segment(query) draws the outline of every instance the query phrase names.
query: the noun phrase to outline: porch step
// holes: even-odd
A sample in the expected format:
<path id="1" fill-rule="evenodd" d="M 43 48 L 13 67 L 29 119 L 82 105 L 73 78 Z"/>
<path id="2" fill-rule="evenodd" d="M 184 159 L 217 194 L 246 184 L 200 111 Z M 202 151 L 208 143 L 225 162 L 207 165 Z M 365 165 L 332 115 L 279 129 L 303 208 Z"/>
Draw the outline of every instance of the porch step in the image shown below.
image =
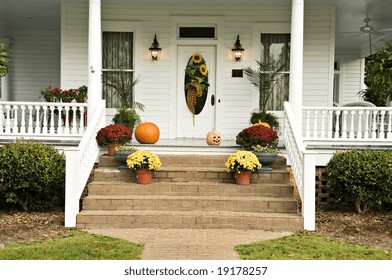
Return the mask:
<path id="1" fill-rule="evenodd" d="M 164 182 L 158 182 L 148 185 L 142 185 L 132 182 L 110 181 L 95 181 L 90 183 L 88 189 L 89 195 L 160 195 L 183 196 L 210 196 L 241 197 L 276 197 L 293 198 L 293 187 L 288 183 L 271 183 L 267 184 L 259 183 L 260 184 L 253 183 L 249 185 L 238 186 L 232 183 L 221 183 L 199 182 L 196 184 L 192 182 L 176 182 L 172 183 Z"/>
<path id="2" fill-rule="evenodd" d="M 232 173 L 228 173 L 225 167 L 216 167 L 172 166 L 162 166 L 160 169 L 156 170 L 154 176 L 154 182 L 203 182 L 226 183 L 234 183 L 234 177 Z M 127 168 L 105 167 L 100 167 L 95 170 L 95 179 L 99 181 L 124 181 L 135 182 L 135 173 Z M 252 172 L 251 183 L 287 183 L 290 179 L 290 174 L 288 170 L 284 169 L 275 169 L 271 172 Z"/>
<path id="3" fill-rule="evenodd" d="M 159 211 L 119 210 L 115 211 L 93 210 L 84 210 L 77 216 L 77 223 L 79 228 L 167 228 L 206 229 L 227 229 L 260 230 L 294 231 L 302 229 L 302 222 L 299 214 L 289 213 L 265 213 L 243 212 L 219 211 L 204 211 L 200 210 L 184 211 Z"/>
<path id="4" fill-rule="evenodd" d="M 83 208 L 87 210 L 148 210 L 190 211 L 194 210 L 211 211 L 255 212 L 274 213 L 297 213 L 297 201 L 293 198 L 280 198 L 258 197 L 236 197 L 232 196 L 228 197 L 223 196 L 187 196 L 153 195 L 90 195 L 83 201 Z"/>
<path id="5" fill-rule="evenodd" d="M 238 229 L 283 230 L 293 231 L 302 229 L 302 220 L 297 208 L 297 203 L 293 196 L 293 187 L 290 183 L 290 174 L 286 167 L 286 160 L 281 156 L 273 167 L 273 172 L 253 172 L 250 185 L 236 185 L 232 174 L 228 173 L 224 165 L 228 156 L 216 155 L 166 155 L 159 155 L 163 166 L 155 172 L 153 183 L 148 185 L 136 184 L 135 173 L 117 162 L 114 157 L 101 156 L 99 166 L 94 171 L 94 181 L 88 185 L 88 196 L 83 199 L 83 210 L 77 215 L 77 228 L 178 228 L 201 229 Z"/>

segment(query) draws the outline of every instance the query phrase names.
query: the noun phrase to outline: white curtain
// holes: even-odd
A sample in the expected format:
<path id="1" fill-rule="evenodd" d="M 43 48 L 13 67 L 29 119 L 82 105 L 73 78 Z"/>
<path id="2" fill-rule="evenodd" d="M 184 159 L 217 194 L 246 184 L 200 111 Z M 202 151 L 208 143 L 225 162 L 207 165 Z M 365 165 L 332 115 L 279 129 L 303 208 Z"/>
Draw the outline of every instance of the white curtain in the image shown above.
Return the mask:
<path id="1" fill-rule="evenodd" d="M 133 59 L 133 32 L 103 32 L 102 43 L 102 55 L 103 59 L 102 63 L 103 81 L 109 75 L 118 72 L 118 69 L 122 68 L 126 71 L 130 79 L 133 79 Z M 115 95 L 108 87 L 103 84 L 103 97 L 106 101 L 106 108 L 114 108 L 119 106 L 118 101 Z"/>
<path id="2" fill-rule="evenodd" d="M 280 72 L 280 75 L 277 76 L 276 83 L 274 90 L 268 101 L 267 106 L 267 110 L 276 111 L 282 111 L 283 107 L 284 101 L 288 101 L 289 93 L 289 71 L 290 67 L 289 63 L 290 59 L 290 34 L 261 34 L 261 57 L 260 62 L 264 65 L 268 65 L 267 71 L 274 71 L 284 64 L 284 66 Z"/>

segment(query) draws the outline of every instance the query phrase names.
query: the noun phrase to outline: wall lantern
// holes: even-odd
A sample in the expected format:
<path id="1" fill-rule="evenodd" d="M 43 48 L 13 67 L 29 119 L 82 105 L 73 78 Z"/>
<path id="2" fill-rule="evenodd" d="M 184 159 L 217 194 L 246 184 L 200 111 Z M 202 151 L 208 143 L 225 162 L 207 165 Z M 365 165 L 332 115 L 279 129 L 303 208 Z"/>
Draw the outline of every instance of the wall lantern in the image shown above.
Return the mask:
<path id="1" fill-rule="evenodd" d="M 161 51 L 162 50 L 159 46 L 159 43 L 158 43 L 156 34 L 155 34 L 152 45 L 151 46 L 149 49 L 152 61 L 158 61 L 160 57 Z"/>
<path id="2" fill-rule="evenodd" d="M 240 42 L 239 35 L 237 35 L 237 38 L 232 50 L 232 53 L 234 61 L 239 62 L 242 60 L 244 50 Z"/>

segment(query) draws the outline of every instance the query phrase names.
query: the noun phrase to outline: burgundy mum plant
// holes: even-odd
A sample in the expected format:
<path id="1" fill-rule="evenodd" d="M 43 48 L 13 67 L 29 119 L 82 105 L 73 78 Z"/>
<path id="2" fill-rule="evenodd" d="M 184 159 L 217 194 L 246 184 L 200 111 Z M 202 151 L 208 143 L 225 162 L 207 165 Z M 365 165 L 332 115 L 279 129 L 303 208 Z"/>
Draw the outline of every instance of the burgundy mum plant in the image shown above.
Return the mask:
<path id="1" fill-rule="evenodd" d="M 237 135 L 236 140 L 236 144 L 243 146 L 247 150 L 253 150 L 254 147 L 258 145 L 263 146 L 273 147 L 277 147 L 278 141 L 278 136 L 276 131 L 263 125 L 255 125 L 244 129 Z"/>
<path id="2" fill-rule="evenodd" d="M 122 145 L 132 140 L 132 131 L 128 128 L 118 124 L 111 124 L 99 130 L 98 134 L 97 134 L 96 138 L 98 145 L 102 146 L 106 146 L 108 144 L 122 144 Z"/>

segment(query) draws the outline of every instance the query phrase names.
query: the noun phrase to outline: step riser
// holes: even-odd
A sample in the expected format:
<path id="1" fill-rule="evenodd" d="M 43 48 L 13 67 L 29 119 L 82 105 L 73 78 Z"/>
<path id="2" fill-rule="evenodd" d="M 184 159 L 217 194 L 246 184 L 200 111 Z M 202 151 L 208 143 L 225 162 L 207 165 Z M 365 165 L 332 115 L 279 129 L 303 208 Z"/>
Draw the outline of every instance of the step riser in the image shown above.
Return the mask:
<path id="1" fill-rule="evenodd" d="M 297 204 L 294 199 L 285 201 L 261 201 L 247 200 L 243 201 L 233 200 L 223 200 L 201 199 L 142 199 L 104 199 L 86 198 L 83 203 L 83 209 L 88 210 L 138 210 L 189 211 L 195 210 L 212 211 L 252 212 L 257 213 L 297 213 Z"/>
<path id="2" fill-rule="evenodd" d="M 153 184 L 149 185 L 127 184 L 99 184 L 99 182 L 95 182 L 89 185 L 88 190 L 90 195 L 162 195 L 185 196 L 224 196 L 255 197 L 284 197 L 293 198 L 293 187 L 289 185 L 276 186 L 262 185 L 257 185 L 253 184 L 244 186 L 239 186 L 234 184 L 222 185 L 216 185 L 198 186 L 197 184 L 193 185 L 161 185 Z"/>
<path id="3" fill-rule="evenodd" d="M 302 230 L 302 223 L 300 218 L 282 218 L 276 217 L 272 218 L 258 217 L 231 217 L 202 215 L 198 216 L 185 216 L 161 215 L 157 216 L 153 215 L 123 215 L 113 216 L 109 215 L 89 216 L 83 216 L 79 215 L 77 219 L 77 227 L 82 229 L 85 228 L 151 228 L 194 229 L 230 229 L 253 230 L 267 230 L 290 231 Z"/>
<path id="4" fill-rule="evenodd" d="M 228 156 L 212 156 L 190 155 L 159 155 L 163 167 L 164 166 L 186 166 L 215 167 L 224 166 Z M 100 167 L 117 167 L 123 165 L 124 163 L 119 162 L 113 157 L 106 156 L 102 156 L 99 163 Z M 271 167 L 276 169 L 281 168 L 285 168 L 286 164 L 286 159 L 279 155 L 274 163 Z"/>
<path id="5" fill-rule="evenodd" d="M 154 182 L 197 182 L 234 183 L 234 175 L 225 171 L 214 171 L 200 170 L 196 172 L 175 170 L 168 171 L 163 169 L 155 171 L 153 179 Z M 128 181 L 135 182 L 136 180 L 134 172 L 128 169 L 123 168 L 118 170 L 106 169 L 99 169 L 95 170 L 94 175 L 95 181 Z M 290 179 L 290 172 L 283 170 L 285 171 L 261 172 L 252 172 L 251 184 L 264 183 L 287 183 Z"/>

